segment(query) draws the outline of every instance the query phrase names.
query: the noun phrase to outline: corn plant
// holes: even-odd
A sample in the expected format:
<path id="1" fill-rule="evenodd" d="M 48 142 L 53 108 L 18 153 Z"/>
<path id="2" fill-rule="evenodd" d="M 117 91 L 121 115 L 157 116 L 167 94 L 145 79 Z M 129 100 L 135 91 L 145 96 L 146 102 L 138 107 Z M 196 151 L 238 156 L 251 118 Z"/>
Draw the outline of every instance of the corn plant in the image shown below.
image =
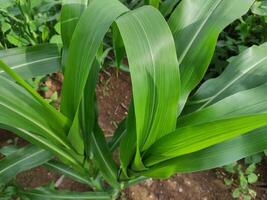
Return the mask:
<path id="1" fill-rule="evenodd" d="M 95 0 L 89 1 L 67 0 L 63 2 L 61 17 L 61 26 L 63 45 L 62 54 L 56 45 L 46 44 L 33 47 L 7 50 L 0 53 L 0 93 L 0 127 L 13 132 L 33 144 L 12 153 L 0 161 L 0 182 L 8 183 L 18 173 L 36 166 L 45 165 L 91 187 L 95 191 L 82 193 L 60 191 L 44 188 L 39 188 L 32 190 L 19 190 L 20 195 L 32 199 L 116 199 L 122 189 L 151 177 L 156 178 L 166 178 L 176 173 L 184 173 L 209 169 L 229 164 L 244 157 L 260 152 L 267 148 L 267 92 L 267 44 L 250 47 L 239 55 L 230 59 L 229 67 L 218 77 L 207 81 L 200 85 L 202 79 L 212 58 L 218 36 L 224 28 L 247 12 L 254 2 L 253 0 L 182 0 L 174 9 L 167 21 L 158 9 L 148 4 L 131 11 L 118 0 Z M 126 118 L 121 122 L 112 139 L 107 140 L 98 124 L 98 116 L 95 89 L 100 69 L 99 57 L 102 51 L 102 43 L 106 34 L 112 28 L 116 59 L 120 60 L 125 54 L 128 60 L 132 84 L 132 101 Z M 64 70 L 64 81 L 62 91 L 62 99 L 60 111 L 56 110 L 26 83 L 24 79 L 60 69 Z M 115 155 L 115 149 L 119 149 L 119 159 Z"/>

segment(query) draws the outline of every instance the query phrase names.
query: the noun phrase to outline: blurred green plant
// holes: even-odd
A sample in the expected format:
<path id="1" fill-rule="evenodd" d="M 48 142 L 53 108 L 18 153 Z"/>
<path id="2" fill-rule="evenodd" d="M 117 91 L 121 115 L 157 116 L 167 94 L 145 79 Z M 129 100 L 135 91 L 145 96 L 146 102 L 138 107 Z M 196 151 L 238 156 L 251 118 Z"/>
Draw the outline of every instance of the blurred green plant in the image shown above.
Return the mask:
<path id="1" fill-rule="evenodd" d="M 57 0 L 10 0 L 6 1 L 1 0 L 0 3 L 0 48 L 20 47 L 23 46 L 34 45 L 47 42 L 57 43 L 61 43 L 60 32 L 60 23 L 56 24 L 59 18 L 59 13 L 61 5 L 61 1 Z"/>
<path id="2" fill-rule="evenodd" d="M 231 164 L 224 167 L 225 170 L 230 174 L 230 178 L 224 178 L 224 182 L 227 186 L 231 186 L 233 191 L 232 194 L 233 198 L 236 198 L 244 200 L 248 200 L 255 199 L 257 194 L 255 190 L 250 187 L 258 181 L 258 176 L 256 173 L 256 166 L 257 162 L 253 162 L 249 164 L 248 163 L 244 164 L 240 164 L 236 162 L 236 163 Z"/>

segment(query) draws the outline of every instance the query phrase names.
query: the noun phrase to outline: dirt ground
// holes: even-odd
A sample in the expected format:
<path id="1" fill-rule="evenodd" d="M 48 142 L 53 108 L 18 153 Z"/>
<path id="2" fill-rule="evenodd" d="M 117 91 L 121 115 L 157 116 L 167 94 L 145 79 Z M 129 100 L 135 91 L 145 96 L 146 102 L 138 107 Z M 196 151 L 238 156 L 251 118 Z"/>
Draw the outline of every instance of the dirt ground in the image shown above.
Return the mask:
<path id="1" fill-rule="evenodd" d="M 179 174 L 174 176 L 167 180 L 154 180 L 150 179 L 141 184 L 132 186 L 121 193 L 120 200 L 229 200 L 233 199 L 231 195 L 231 188 L 226 187 L 218 174 L 221 173 L 221 169 L 189 174 Z M 107 135 L 112 135 L 112 134 L 121 120 L 127 115 L 127 111 L 131 98 L 131 87 L 129 74 L 122 72 L 117 73 L 115 69 L 109 69 L 101 72 L 99 79 L 99 83 L 97 87 L 97 96 L 99 108 L 99 123 L 101 127 Z M 73 181 L 54 172 L 49 171 L 43 167 L 39 167 L 19 174 L 16 179 L 19 184 L 26 188 L 31 188 L 51 183 L 51 181 L 56 182 L 58 181 L 60 177 L 64 179 L 59 186 L 59 189 L 67 189 L 75 191 L 86 191 L 90 190 L 87 186 Z M 261 173 L 262 177 L 260 177 L 259 186 L 255 187 L 258 193 L 257 200 L 267 200 L 266 190 L 267 176 L 267 163 L 261 166 Z M 52 95 L 54 91 L 58 91 L 60 94 L 61 83 L 63 79 L 62 75 L 58 74 L 54 74 L 46 82 L 50 89 L 50 90 L 42 95 L 48 97 Z M 17 138 L 12 134 L 5 131 L 0 131 L 0 147 L 4 146 L 15 140 L 20 145 L 28 144 L 21 139 Z"/>

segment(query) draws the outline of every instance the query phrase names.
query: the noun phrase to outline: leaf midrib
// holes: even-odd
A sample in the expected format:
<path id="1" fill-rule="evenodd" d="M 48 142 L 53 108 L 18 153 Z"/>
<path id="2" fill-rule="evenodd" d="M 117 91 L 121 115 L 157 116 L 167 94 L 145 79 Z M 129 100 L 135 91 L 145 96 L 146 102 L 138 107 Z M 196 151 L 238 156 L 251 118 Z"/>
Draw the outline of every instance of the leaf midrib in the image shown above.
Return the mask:
<path id="1" fill-rule="evenodd" d="M 50 57 L 41 59 L 34 61 L 25 63 L 18 65 L 16 65 L 11 67 L 14 71 L 14 69 L 18 69 L 27 65 L 31 65 L 37 63 L 51 60 L 55 60 L 61 58 L 61 56 L 53 56 L 55 57 Z M 0 73 L 1 75 L 1 73 L 5 73 L 5 71 L 1 70 Z"/>
<path id="2" fill-rule="evenodd" d="M 36 155 L 41 153 L 45 151 L 46 150 L 40 150 L 36 152 L 35 153 L 23 158 L 23 159 L 20 160 L 12 164 L 0 171 L 0 175 L 1 174 L 6 171 L 18 164 L 22 162 L 35 156 Z"/>
<path id="3" fill-rule="evenodd" d="M 197 111 L 198 111 L 204 108 L 205 107 L 212 101 L 227 89 L 231 86 L 237 81 L 244 76 L 248 74 L 247 73 L 255 69 L 255 67 L 256 67 L 260 64 L 266 60 L 267 60 L 267 56 L 265 57 L 247 69 L 242 72 L 244 73 L 242 73 L 234 79 L 224 87 L 217 93 L 211 97 L 209 97 L 207 102 L 200 107 Z"/>
<path id="4" fill-rule="evenodd" d="M 178 59 L 179 62 L 182 63 L 186 55 L 191 48 L 191 46 L 192 46 L 194 42 L 197 38 L 199 34 L 202 30 L 202 29 L 206 24 L 208 21 L 210 17 L 213 13 L 219 6 L 221 4 L 222 0 L 219 0 L 218 3 L 217 3 L 212 7 L 208 13 L 208 14 L 204 20 L 203 21 L 199 28 L 194 35 L 191 41 L 190 41 L 181 55 Z"/>

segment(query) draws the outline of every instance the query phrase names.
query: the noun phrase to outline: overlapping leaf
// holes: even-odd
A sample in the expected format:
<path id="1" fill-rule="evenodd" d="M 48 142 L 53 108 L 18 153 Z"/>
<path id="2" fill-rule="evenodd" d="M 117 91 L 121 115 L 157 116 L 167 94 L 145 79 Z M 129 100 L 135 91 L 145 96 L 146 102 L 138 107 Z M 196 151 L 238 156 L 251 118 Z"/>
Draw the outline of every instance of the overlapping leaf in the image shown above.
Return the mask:
<path id="1" fill-rule="evenodd" d="M 242 1 L 238 0 L 187 0 L 180 3 L 173 12 L 169 21 L 169 25 L 172 31 L 175 40 L 178 60 L 180 64 L 182 88 L 182 93 L 183 105 L 185 102 L 188 95 L 196 85 L 200 82 L 204 75 L 211 60 L 219 33 L 231 22 L 245 14 L 253 3 L 255 0 L 246 0 Z"/>
<path id="2" fill-rule="evenodd" d="M 199 124 L 215 120 L 232 117 L 251 114 L 267 112 L 267 93 L 264 91 L 267 91 L 267 83 L 252 89 L 239 92 L 224 99 L 212 105 L 202 109 L 199 111 L 191 113 L 182 117 L 178 118 L 177 123 L 177 127 L 182 127 L 190 125 Z"/>
<path id="3" fill-rule="evenodd" d="M 137 146 L 141 151 L 146 149 L 159 138 L 165 135 L 174 129 L 174 121 L 176 121 L 176 110 L 178 106 L 180 88 L 179 69 L 179 65 L 176 58 L 174 42 L 170 31 L 165 20 L 157 10 L 151 7 L 142 7 L 126 14 L 117 19 L 117 24 L 124 42 L 129 63 L 132 81 L 133 93 L 133 100 L 135 112 L 137 139 Z M 174 92 L 171 88 L 177 88 Z M 159 55 L 165 55 L 162 57 Z"/>
<path id="4" fill-rule="evenodd" d="M 178 157 L 172 159 L 154 166 L 150 168 L 150 170 L 142 173 L 143 175 L 148 176 L 159 178 L 166 178 L 176 173 L 192 172 L 210 169 L 223 166 L 248 156 L 253 155 L 262 151 L 267 148 L 267 139 L 266 128 L 262 128 L 255 131 L 221 143 L 213 146 L 193 153 Z"/>
<path id="5" fill-rule="evenodd" d="M 155 143 L 151 147 L 144 156 L 144 161 L 147 166 L 150 166 L 169 159 L 201 150 L 211 146 L 225 141 L 249 132 L 258 128 L 262 127 L 267 126 L 267 113 L 263 113 L 232 118 L 228 118 L 200 124 L 196 125 L 191 125 L 180 128 L 159 140 Z"/>
<path id="6" fill-rule="evenodd" d="M 253 88 L 267 82 L 267 43 L 259 46 L 254 46 L 249 48 L 239 55 L 230 60 L 231 62 L 224 72 L 217 78 L 206 81 L 198 90 L 190 100 L 186 108 L 186 112 L 191 112 L 195 110 L 204 108 L 216 102 L 237 92 Z M 254 97 L 257 98 L 257 96 Z"/>

